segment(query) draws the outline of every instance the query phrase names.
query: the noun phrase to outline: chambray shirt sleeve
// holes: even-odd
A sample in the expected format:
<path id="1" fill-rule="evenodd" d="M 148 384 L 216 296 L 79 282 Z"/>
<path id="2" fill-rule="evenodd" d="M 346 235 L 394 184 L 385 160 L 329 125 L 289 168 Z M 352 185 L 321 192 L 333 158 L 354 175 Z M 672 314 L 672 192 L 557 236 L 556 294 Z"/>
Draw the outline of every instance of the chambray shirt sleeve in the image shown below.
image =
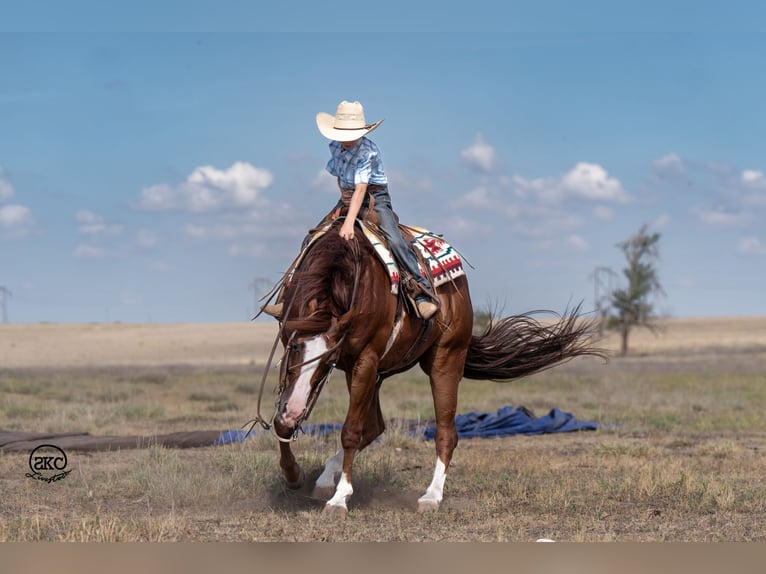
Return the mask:
<path id="1" fill-rule="evenodd" d="M 339 175 L 336 170 L 336 165 L 335 158 L 331 157 L 328 161 L 325 168 L 327 172 L 334 176 L 338 176 Z"/>
<path id="2" fill-rule="evenodd" d="M 354 179 L 354 184 L 361 184 L 359 183 L 369 184 L 375 159 L 375 152 L 367 147 L 360 150 L 355 168 Z"/>
<path id="3" fill-rule="evenodd" d="M 332 175 L 336 177 L 340 175 L 337 168 L 336 154 L 331 142 L 329 146 L 331 156 L 326 165 L 326 170 Z"/>

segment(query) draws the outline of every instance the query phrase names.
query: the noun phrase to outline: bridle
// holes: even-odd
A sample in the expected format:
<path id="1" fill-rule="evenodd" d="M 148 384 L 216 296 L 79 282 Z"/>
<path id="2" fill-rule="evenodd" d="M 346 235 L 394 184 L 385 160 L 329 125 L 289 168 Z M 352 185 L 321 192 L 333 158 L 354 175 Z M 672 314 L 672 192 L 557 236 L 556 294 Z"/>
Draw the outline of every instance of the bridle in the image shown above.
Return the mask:
<path id="1" fill-rule="evenodd" d="M 284 335 L 284 321 L 282 321 L 269 355 L 262 377 L 258 396 L 256 417 L 243 425 L 243 429 L 250 425 L 245 435 L 247 437 L 258 423 L 265 430 L 270 431 L 279 442 L 291 442 L 295 440 L 302 429 L 301 425 L 310 415 L 324 386 L 330 379 L 337 362 L 338 357 L 349 330 L 347 325 L 337 342 L 324 353 L 295 365 L 289 365 L 289 353 L 297 348 L 296 337 L 298 331 L 293 331 L 289 337 L 282 356 L 278 363 L 280 367 L 279 383 L 274 413 L 268 421 L 261 415 L 261 404 L 268 373 L 271 367 L 277 346 Z M 286 388 L 287 376 L 289 372 L 315 362 L 328 367 L 328 372 L 312 386 L 306 406 L 296 422 L 294 431 L 290 438 L 284 438 L 279 436 L 274 429 L 273 423 L 282 405 L 282 394 Z M 353 309 L 357 293 L 361 268 L 361 252 L 356 235 L 351 242 L 354 266 L 354 279 L 349 310 Z M 285 307 L 284 317 L 288 317 L 296 297 L 297 289 Z"/>
<path id="2" fill-rule="evenodd" d="M 298 432 L 302 430 L 301 424 L 309 417 L 324 386 L 330 379 L 336 364 L 339 351 L 345 337 L 345 333 L 334 346 L 317 356 L 294 365 L 289 365 L 289 352 L 296 350 L 298 345 L 294 341 L 297 333 L 293 331 L 291 335 L 280 363 L 280 380 L 277 399 L 271 425 L 273 429 L 273 420 L 277 413 L 280 412 L 285 402 L 282 395 L 287 385 L 288 373 L 302 368 L 306 365 L 317 363 L 317 369 L 320 365 L 327 367 L 327 373 L 320 378 L 311 388 L 306 406 L 295 422 L 295 428 L 290 438 L 286 439 L 273 432 L 276 439 L 282 442 L 290 442 L 297 438 Z"/>

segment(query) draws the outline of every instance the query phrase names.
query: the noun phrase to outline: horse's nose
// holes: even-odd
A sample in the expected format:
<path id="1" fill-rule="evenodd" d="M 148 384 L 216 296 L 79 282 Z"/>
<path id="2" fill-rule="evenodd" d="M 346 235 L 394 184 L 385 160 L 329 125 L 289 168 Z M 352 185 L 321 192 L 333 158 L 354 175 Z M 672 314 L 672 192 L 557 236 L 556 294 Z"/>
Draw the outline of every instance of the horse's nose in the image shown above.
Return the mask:
<path id="1" fill-rule="evenodd" d="M 294 414 L 290 413 L 284 413 L 282 417 L 283 424 L 286 426 L 294 429 L 296 425 L 298 417 Z"/>
<path id="2" fill-rule="evenodd" d="M 282 415 L 285 424 L 292 426 L 294 428 L 305 412 L 306 406 L 304 402 L 296 401 L 289 401 Z"/>
<path id="3" fill-rule="evenodd" d="M 295 428 L 295 424 L 294 420 L 289 420 L 285 418 L 284 413 L 278 413 L 273 422 L 273 426 L 276 433 L 280 438 L 288 439 L 291 438 L 294 433 Z"/>

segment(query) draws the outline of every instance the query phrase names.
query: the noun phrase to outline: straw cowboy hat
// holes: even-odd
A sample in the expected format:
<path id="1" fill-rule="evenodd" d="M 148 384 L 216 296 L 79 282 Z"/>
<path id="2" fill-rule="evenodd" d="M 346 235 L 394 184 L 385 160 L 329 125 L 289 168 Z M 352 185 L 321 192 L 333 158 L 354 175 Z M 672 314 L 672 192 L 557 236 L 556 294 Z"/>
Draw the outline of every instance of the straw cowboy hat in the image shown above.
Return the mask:
<path id="1" fill-rule="evenodd" d="M 378 121 L 372 124 L 366 124 L 363 107 L 358 101 L 350 102 L 344 100 L 337 107 L 335 116 L 320 111 L 316 116 L 316 121 L 319 131 L 327 138 L 334 141 L 347 142 L 359 139 L 378 127 L 383 120 Z"/>

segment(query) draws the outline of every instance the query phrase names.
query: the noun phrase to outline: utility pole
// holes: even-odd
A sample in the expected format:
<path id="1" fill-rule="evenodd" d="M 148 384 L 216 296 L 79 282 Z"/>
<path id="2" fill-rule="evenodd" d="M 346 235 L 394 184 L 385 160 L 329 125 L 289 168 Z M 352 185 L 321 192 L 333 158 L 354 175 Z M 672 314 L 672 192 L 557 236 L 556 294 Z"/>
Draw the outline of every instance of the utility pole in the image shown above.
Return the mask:
<path id="1" fill-rule="evenodd" d="M 609 300 L 614 290 L 613 285 L 613 281 L 618 275 L 609 267 L 600 266 L 595 268 L 593 272 L 590 276 L 594 282 L 594 303 L 597 315 L 599 318 L 599 334 L 602 335 L 608 318 L 608 313 L 610 306 Z"/>
<path id="2" fill-rule="evenodd" d="M 2 309 L 2 321 L 4 324 L 8 323 L 7 308 L 7 299 L 13 294 L 4 286 L 0 286 L 0 306 Z"/>

